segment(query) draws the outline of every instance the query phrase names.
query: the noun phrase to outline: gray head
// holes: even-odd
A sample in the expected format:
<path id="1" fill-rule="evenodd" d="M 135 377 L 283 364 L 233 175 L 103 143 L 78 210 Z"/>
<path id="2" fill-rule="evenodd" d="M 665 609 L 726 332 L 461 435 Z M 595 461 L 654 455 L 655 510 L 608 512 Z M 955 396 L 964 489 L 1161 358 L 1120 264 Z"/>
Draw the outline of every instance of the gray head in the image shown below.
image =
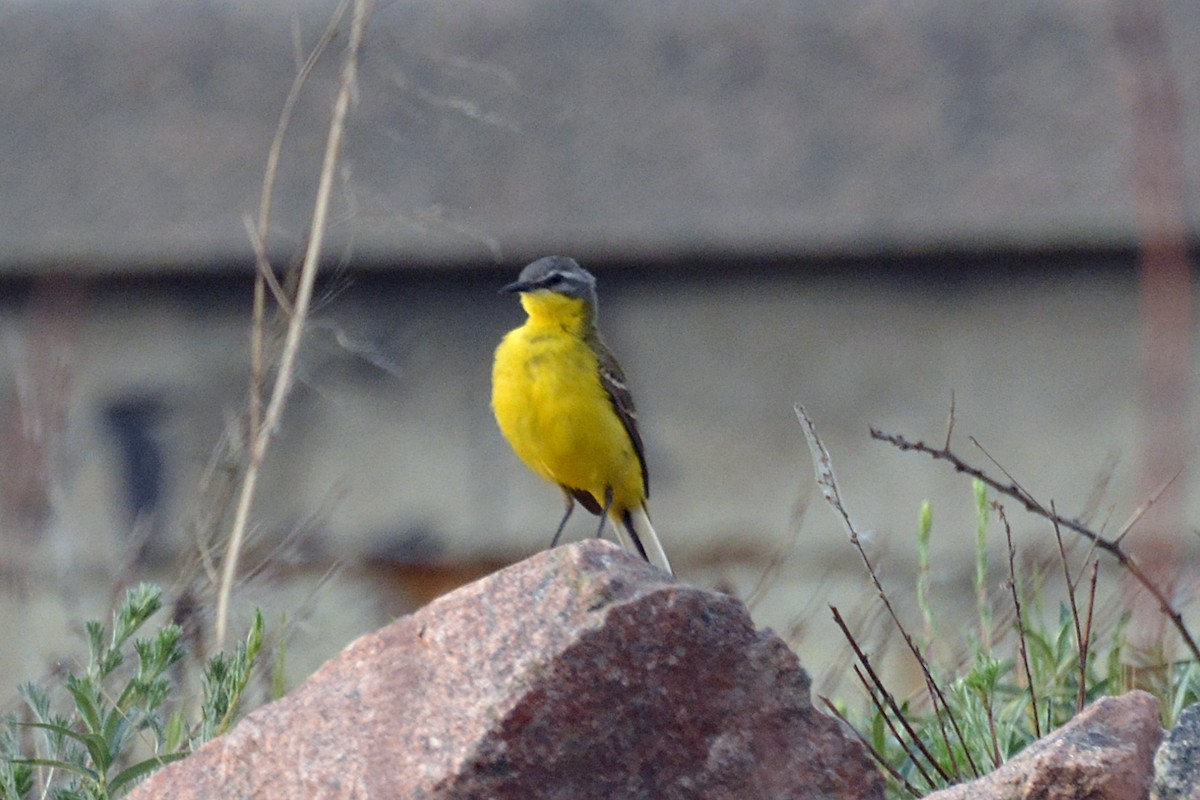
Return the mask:
<path id="1" fill-rule="evenodd" d="M 521 293 L 545 290 L 568 296 L 585 300 L 594 307 L 597 301 L 595 277 L 571 258 L 562 256 L 549 256 L 537 260 L 526 266 L 519 275 L 517 281 L 502 288 L 501 293 Z"/>

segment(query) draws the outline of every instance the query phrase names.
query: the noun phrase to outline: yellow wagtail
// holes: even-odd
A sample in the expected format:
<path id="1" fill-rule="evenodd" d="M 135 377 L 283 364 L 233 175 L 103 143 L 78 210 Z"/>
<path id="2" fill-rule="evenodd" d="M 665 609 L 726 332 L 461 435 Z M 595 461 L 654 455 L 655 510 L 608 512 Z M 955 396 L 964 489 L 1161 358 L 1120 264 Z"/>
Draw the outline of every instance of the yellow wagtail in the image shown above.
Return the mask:
<path id="1" fill-rule="evenodd" d="M 561 486 L 567 508 L 550 545 L 556 544 L 577 501 L 601 520 L 596 536 L 602 535 L 607 515 L 620 524 L 616 530 L 623 545 L 669 573 L 671 568 L 646 511 L 648 484 L 643 444 L 637 428 L 635 410 L 621 367 L 602 341 L 596 323 L 597 304 L 596 279 L 571 258 L 550 255 L 524 267 L 517 281 L 501 289 L 501 293 L 517 293 L 529 319 L 504 337 L 495 353 L 492 404 L 499 427 L 519 457 L 538 475 Z"/>

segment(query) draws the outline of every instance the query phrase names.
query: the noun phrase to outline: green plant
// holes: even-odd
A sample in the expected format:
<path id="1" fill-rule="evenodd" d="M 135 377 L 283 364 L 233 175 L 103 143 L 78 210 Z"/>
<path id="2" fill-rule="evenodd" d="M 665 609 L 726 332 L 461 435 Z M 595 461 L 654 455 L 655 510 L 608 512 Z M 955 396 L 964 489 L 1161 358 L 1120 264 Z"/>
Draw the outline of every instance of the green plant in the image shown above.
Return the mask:
<path id="1" fill-rule="evenodd" d="M 62 681 L 64 711 L 57 711 L 49 690 L 31 683 L 20 688 L 27 712 L 24 720 L 9 718 L 0 729 L 0 800 L 21 800 L 32 796 L 71 800 L 105 800 L 122 796 L 139 779 L 163 765 L 182 758 L 203 743 L 227 730 L 235 717 L 263 641 L 263 619 L 257 613 L 246 638 L 231 654 L 217 653 L 203 667 L 203 693 L 198 720 L 189 724 L 178 687 L 181 663 L 186 655 L 180 627 L 168 622 L 147 636 L 136 637 L 163 605 L 161 588 L 147 583 L 131 588 L 113 616 L 111 628 L 95 620 L 84 625 L 89 660 L 80 672 L 68 671 Z"/>
<path id="2" fill-rule="evenodd" d="M 813 456 L 819 488 L 840 519 L 865 566 L 882 605 L 924 677 L 925 693 L 897 699 L 877 673 L 866 647 L 859 642 L 835 606 L 832 611 L 855 656 L 854 672 L 867 692 L 868 706 L 860 713 L 822 697 L 827 707 L 853 727 L 887 774 L 892 797 L 919 797 L 933 790 L 982 775 L 1069 720 L 1090 701 L 1135 687 L 1149 690 L 1161 699 L 1164 723 L 1170 725 L 1185 706 L 1200 699 L 1200 646 L 1166 591 L 1122 546 L 1122 539 L 1141 511 L 1114 537 L 1103 536 L 1078 520 L 1060 515 L 1054 503 L 1043 505 L 1006 472 L 1002 482 L 964 461 L 950 449 L 953 415 L 943 448 L 872 430 L 872 436 L 902 450 L 923 453 L 972 477 L 976 513 L 974 591 L 978 636 L 938 630 L 929 582 L 933 511 L 923 503 L 917 533 L 917 604 L 924 627 L 921 647 L 910 634 L 879 578 L 843 503 L 829 456 L 802 407 L 796 407 Z M 1154 653 L 1134 652 L 1127 640 L 1129 613 L 1097 614 L 1099 559 L 1107 556 L 1159 604 L 1165 629 Z M 1011 527 L 1003 504 L 988 493 L 1014 501 L 1049 524 L 1058 548 L 1050 563 L 1060 571 L 1065 598 L 1047 613 L 1047 564 L 1017 566 Z M 1001 521 L 1008 549 L 1007 591 L 1012 605 L 997 615 L 999 597 L 989 596 L 986 548 L 990 520 Z M 1076 535 L 1086 546 L 1080 560 L 1064 542 L 1064 531 Z M 1174 644 L 1188 650 L 1190 658 L 1174 659 L 1169 656 Z"/>
<path id="3" fill-rule="evenodd" d="M 915 796 L 986 773 L 1045 734 L 1067 722 L 1086 702 L 1124 689 L 1127 657 L 1124 634 L 1127 618 L 1103 629 L 1092 630 L 1095 571 L 1087 605 L 1082 609 L 1064 600 L 1054 618 L 1042 610 L 1044 585 L 1038 573 L 1023 579 L 1016 570 L 1009 526 L 1002 507 L 994 503 L 979 504 L 981 489 L 975 484 L 976 506 L 999 516 L 1009 538 L 1010 554 L 1008 587 L 1014 611 L 994 626 L 992 605 L 975 607 L 982 635 L 963 634 L 956 651 L 971 653 L 965 662 L 945 664 L 930 660 L 928 648 L 913 651 L 926 678 L 926 696 L 896 700 L 869 666 L 869 656 L 845 624 L 837 618 L 861 663 L 856 669 L 869 693 L 869 708 L 857 713 L 825 702 L 855 728 L 889 776 L 893 797 Z M 927 554 L 932 514 L 923 506 L 918 531 L 918 550 Z M 918 602 L 926 627 L 934 620 L 924 609 L 932 603 L 922 585 L 926 563 L 918 574 Z M 1200 670 L 1179 665 L 1175 672 L 1190 679 L 1189 688 L 1177 692 L 1193 696 Z M 953 648 L 953 634 L 933 626 L 925 636 Z M 984 578 L 978 570 L 974 582 L 977 599 Z M 987 543 L 979 537 L 977 549 Z"/>

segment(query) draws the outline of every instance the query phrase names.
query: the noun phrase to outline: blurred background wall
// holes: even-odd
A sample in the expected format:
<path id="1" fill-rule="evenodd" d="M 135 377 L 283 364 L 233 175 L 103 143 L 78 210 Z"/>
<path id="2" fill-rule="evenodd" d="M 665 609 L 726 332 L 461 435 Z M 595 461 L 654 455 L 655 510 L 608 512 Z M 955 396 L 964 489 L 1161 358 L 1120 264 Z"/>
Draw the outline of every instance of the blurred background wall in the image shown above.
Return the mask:
<path id="1" fill-rule="evenodd" d="M 488 403 L 491 350 L 522 313 L 494 291 L 537 255 L 572 254 L 600 277 L 602 328 L 627 369 L 642 415 L 656 524 L 682 578 L 747 597 L 759 622 L 795 636 L 802 658 L 819 673 L 841 663 L 826 605 L 865 607 L 873 593 L 835 518 L 813 489 L 812 466 L 792 405 L 804 403 L 832 453 L 849 509 L 898 593 L 911 592 L 917 506 L 934 504 L 935 590 L 951 615 L 970 585 L 975 518 L 969 482 L 943 466 L 869 440 L 868 425 L 941 444 L 953 398 L 956 448 L 1000 476 L 992 457 L 1041 500 L 1114 531 L 1164 480 L 1180 475 L 1133 538 L 1153 563 L 1193 554 L 1200 500 L 1192 467 L 1197 431 L 1189 395 L 1197 361 L 1188 249 L 1200 221 L 1200 15 L 1188 1 L 1005 2 L 962 0 L 758 2 L 598 0 L 400 0 L 378 4 L 369 24 L 321 288 L 290 403 L 253 514 L 256 541 L 236 603 L 243 616 L 256 604 L 297 628 L 289 663 L 294 681 L 354 637 L 460 583 L 544 547 L 561 512 L 559 493 L 524 471 L 494 428 Z M 232 442 L 246 404 L 253 251 L 245 223 L 255 215 L 268 148 L 298 65 L 326 28 L 332 2 L 61 2 L 0 5 L 0 422 L 0 642 L 0 671 L 13 687 L 71 652 L 72 625 L 105 613 L 112 593 L 136 576 L 183 586 L 207 568 L 203 537 L 225 529 L 222 477 L 242 456 Z M 285 140 L 268 249 L 281 269 L 303 245 L 345 29 L 303 89 Z M 1021 548 L 1049 548 L 1050 526 L 1013 513 Z M 588 536 L 594 523 L 579 516 L 568 535 Z"/>

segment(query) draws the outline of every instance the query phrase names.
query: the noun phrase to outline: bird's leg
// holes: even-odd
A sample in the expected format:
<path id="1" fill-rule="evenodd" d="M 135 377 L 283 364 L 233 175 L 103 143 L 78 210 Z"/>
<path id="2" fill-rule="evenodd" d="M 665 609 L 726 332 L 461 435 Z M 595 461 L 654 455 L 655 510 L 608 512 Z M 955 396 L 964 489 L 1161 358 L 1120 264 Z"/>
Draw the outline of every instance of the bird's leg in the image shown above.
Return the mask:
<path id="1" fill-rule="evenodd" d="M 596 538 L 601 538 L 603 533 L 608 516 L 610 510 L 613 502 L 613 488 L 610 486 L 605 489 L 605 501 L 600 514 L 600 522 L 596 534 Z"/>
<path id="2" fill-rule="evenodd" d="M 575 502 L 570 493 L 564 490 L 564 496 L 566 503 L 566 509 L 564 514 L 551 541 L 550 548 L 555 547 L 575 507 Z"/>

